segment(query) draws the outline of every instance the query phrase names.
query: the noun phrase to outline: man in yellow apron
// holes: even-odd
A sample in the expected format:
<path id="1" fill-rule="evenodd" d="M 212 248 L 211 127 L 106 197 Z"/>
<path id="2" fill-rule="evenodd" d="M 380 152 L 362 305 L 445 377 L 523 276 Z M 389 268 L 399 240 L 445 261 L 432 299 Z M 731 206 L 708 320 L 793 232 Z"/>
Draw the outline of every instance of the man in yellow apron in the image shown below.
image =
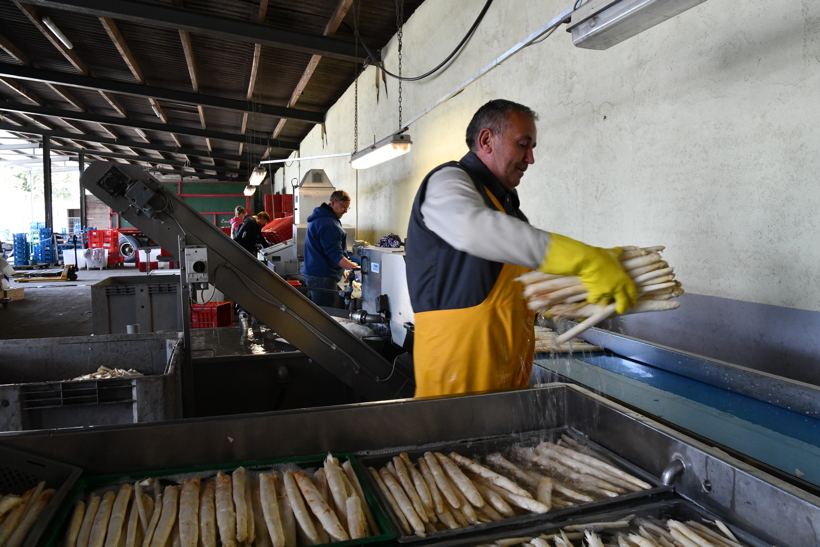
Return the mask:
<path id="1" fill-rule="evenodd" d="M 534 314 L 527 309 L 520 284 L 513 279 L 535 268 L 547 273 L 578 276 L 590 292 L 589 302 L 608 303 L 614 300 L 620 314 L 636 300 L 636 289 L 616 259 L 620 249 L 602 249 L 531 227 L 521 209 L 516 189 L 527 167 L 534 162 L 537 115 L 528 107 L 505 100 L 494 100 L 478 109 L 467 129 L 467 144 L 470 150 L 460 161 L 440 165 L 425 177 L 415 198 L 409 224 L 406 250 L 408 286 L 415 317 L 414 365 L 417 397 L 448 395 L 527 386 L 534 357 Z"/>

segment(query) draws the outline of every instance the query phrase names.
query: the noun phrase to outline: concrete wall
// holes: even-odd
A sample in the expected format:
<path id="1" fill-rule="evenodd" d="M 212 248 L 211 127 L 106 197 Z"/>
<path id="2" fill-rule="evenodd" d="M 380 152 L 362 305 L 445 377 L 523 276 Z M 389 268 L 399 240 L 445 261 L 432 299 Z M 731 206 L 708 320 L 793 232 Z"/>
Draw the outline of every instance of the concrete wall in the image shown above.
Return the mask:
<path id="1" fill-rule="evenodd" d="M 418 185 L 431 167 L 466 153 L 462 135 L 473 112 L 487 100 L 500 97 L 525 103 L 540 113 L 536 163 L 528 170 L 519 189 L 524 209 L 534 225 L 597 245 L 666 245 L 665 255 L 689 293 L 722 299 L 726 321 L 732 321 L 732 301 L 820 313 L 820 184 L 820 123 L 820 3 L 812 0 L 711 0 L 604 52 L 575 48 L 563 27 L 542 43 L 528 47 L 411 126 L 413 152 L 399 159 L 358 173 L 343 159 L 315 161 L 286 168 L 287 180 L 310 168 L 325 168 L 332 182 L 355 197 L 346 223 L 357 225 L 360 237 L 372 241 L 391 231 L 405 236 L 412 200 Z M 418 83 L 403 83 L 402 100 L 405 123 L 567 7 L 567 0 L 511 1 L 494 3 L 474 37 L 445 73 Z M 463 35 L 483 4 L 475 0 L 426 0 L 404 28 L 403 74 L 414 75 L 435 66 Z M 389 134 L 398 127 L 397 83 L 390 78 L 377 103 L 374 68 L 369 68 L 359 80 L 359 148 Z M 318 126 L 303 143 L 301 156 L 346 152 L 353 148 L 353 86 L 328 113 L 325 140 Z M 397 69 L 395 38 L 384 51 L 388 69 Z M 820 343 L 805 339 L 811 355 L 820 356 Z M 282 170 L 277 173 L 278 189 L 282 184 Z"/>

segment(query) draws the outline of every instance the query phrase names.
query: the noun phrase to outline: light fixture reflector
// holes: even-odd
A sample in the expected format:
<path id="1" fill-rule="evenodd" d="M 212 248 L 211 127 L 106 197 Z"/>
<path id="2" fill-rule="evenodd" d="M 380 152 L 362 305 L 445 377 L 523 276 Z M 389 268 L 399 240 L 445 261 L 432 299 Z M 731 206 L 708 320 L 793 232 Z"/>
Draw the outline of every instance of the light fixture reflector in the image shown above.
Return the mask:
<path id="1" fill-rule="evenodd" d="M 590 49 L 604 50 L 671 18 L 705 1 L 704 0 L 589 0 L 573 12 L 569 26 L 574 44 L 579 47 Z"/>
<path id="2" fill-rule="evenodd" d="M 252 186 L 259 186 L 265 179 L 267 175 L 267 169 L 260 165 L 254 169 L 249 178 L 249 184 Z"/>
<path id="3" fill-rule="evenodd" d="M 247 185 L 244 190 L 243 192 L 244 196 L 248 197 L 252 196 L 255 192 L 256 191 L 256 187 L 255 186 Z"/>
<path id="4" fill-rule="evenodd" d="M 394 134 L 370 146 L 355 153 L 351 156 L 350 163 L 351 167 L 355 169 L 366 169 L 381 163 L 388 161 L 405 154 L 411 150 L 412 141 L 409 134 Z"/>
<path id="5" fill-rule="evenodd" d="M 53 22 L 48 16 L 43 16 L 42 21 L 46 26 L 59 40 L 66 48 L 70 50 L 73 49 L 73 44 L 60 30 Z"/>

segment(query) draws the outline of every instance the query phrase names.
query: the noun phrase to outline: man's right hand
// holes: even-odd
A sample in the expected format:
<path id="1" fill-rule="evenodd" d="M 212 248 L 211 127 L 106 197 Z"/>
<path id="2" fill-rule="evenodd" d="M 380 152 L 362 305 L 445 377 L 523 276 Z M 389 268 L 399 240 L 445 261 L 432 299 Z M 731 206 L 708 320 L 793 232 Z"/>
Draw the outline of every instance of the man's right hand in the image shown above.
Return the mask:
<path id="1" fill-rule="evenodd" d="M 606 249 L 590 246 L 562 235 L 550 233 L 550 242 L 544 260 L 539 268 L 541 272 L 558 275 L 568 275 L 578 277 L 589 292 L 588 303 L 606 305 L 615 300 L 617 313 L 622 314 L 637 301 L 637 291 L 635 285 L 623 269 L 617 259 L 621 252 L 620 248 Z"/>

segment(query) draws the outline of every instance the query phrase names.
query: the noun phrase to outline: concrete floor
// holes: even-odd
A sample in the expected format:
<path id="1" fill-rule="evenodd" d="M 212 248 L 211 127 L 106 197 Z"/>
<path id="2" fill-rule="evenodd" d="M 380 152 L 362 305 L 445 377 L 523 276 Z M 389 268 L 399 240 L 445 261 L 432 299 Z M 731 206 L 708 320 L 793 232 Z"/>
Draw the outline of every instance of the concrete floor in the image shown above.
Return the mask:
<path id="1" fill-rule="evenodd" d="M 133 265 L 123 265 L 118 267 L 102 270 L 79 270 L 77 281 L 71 282 L 61 281 L 24 283 L 12 282 L 11 287 L 25 287 L 25 299 L 18 301 L 10 302 L 7 309 L 0 308 L 0 340 L 9 339 L 41 338 L 75 336 L 87 336 L 92 334 L 91 286 L 112 276 L 133 276 L 148 275 L 138 271 Z M 159 270 L 166 273 L 170 270 Z"/>

